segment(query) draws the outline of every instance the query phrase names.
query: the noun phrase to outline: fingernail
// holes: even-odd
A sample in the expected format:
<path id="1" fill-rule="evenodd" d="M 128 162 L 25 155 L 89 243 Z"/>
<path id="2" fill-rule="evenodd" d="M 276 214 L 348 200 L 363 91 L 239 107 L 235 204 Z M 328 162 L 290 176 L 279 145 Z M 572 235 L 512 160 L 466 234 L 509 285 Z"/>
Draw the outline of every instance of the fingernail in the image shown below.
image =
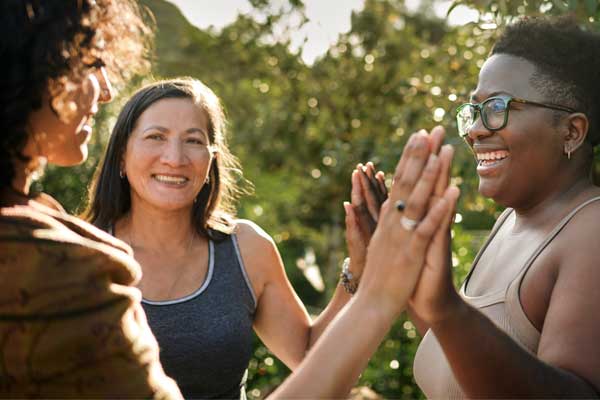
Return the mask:
<path id="1" fill-rule="evenodd" d="M 417 137 L 416 135 L 414 142 L 414 146 L 417 148 L 419 148 L 423 146 L 427 143 L 426 140 L 426 138 L 420 135 L 418 135 Z"/>
<path id="2" fill-rule="evenodd" d="M 349 211 L 348 208 L 350 207 L 350 203 L 346 201 L 344 201 L 343 204 L 344 210 L 346 215 L 348 215 Z"/>

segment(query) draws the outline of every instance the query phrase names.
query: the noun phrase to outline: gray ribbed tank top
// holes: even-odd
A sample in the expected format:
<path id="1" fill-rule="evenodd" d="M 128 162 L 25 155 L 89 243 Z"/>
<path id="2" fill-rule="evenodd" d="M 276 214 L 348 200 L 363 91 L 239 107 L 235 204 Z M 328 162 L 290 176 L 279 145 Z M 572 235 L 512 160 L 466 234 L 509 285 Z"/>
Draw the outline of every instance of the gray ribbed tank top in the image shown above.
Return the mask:
<path id="1" fill-rule="evenodd" d="M 235 235 L 230 235 L 220 242 L 209 241 L 209 267 L 204 283 L 199 282 L 200 287 L 193 293 L 183 298 L 167 301 L 156 301 L 142 300 L 142 304 L 147 316 L 149 324 L 158 342 L 160 349 L 160 359 L 166 373 L 178 383 L 184 398 L 221 399 L 245 399 L 245 374 L 253 348 L 253 330 L 252 326 L 256 303 L 256 299 L 242 261 Z"/>

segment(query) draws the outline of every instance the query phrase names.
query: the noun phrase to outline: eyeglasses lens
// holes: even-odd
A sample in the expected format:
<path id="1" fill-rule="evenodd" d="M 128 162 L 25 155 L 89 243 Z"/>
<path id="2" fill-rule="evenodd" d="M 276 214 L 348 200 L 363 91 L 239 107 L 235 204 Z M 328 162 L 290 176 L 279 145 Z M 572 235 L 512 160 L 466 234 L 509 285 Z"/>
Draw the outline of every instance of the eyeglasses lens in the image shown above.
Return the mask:
<path id="1" fill-rule="evenodd" d="M 492 130 L 496 129 L 500 129 L 503 125 L 505 120 L 505 116 L 507 105 L 504 99 L 490 99 L 482 104 L 482 114 L 487 128 Z"/>
<path id="2" fill-rule="evenodd" d="M 461 107 L 457 115 L 457 122 L 459 135 L 463 137 L 467 135 L 469 130 L 473 124 L 475 120 L 477 111 L 475 107 L 469 104 L 465 104 L 465 105 Z"/>

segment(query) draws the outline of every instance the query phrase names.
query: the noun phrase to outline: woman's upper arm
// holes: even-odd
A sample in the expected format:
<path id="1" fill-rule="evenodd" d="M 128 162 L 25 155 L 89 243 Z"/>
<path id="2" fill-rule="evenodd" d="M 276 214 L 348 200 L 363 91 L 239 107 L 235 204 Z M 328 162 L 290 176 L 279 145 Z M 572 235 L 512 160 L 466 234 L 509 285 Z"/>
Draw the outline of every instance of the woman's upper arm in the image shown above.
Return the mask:
<path id="1" fill-rule="evenodd" d="M 595 392 L 600 393 L 600 326 L 600 265 L 600 235 L 590 222 L 576 225 L 584 230 L 573 231 L 561 261 L 555 285 L 552 292 L 548 309 L 542 330 L 538 351 L 538 357 L 547 363 L 576 375 L 593 386 Z"/>
<path id="2" fill-rule="evenodd" d="M 238 222 L 237 235 L 241 255 L 257 299 L 257 305 L 254 323 L 254 328 L 261 339 L 273 353 L 292 369 L 303 359 L 309 335 L 310 319 L 301 301 L 293 289 L 286 275 L 282 260 L 275 244 L 268 234 L 255 224 L 249 221 L 242 220 Z"/>

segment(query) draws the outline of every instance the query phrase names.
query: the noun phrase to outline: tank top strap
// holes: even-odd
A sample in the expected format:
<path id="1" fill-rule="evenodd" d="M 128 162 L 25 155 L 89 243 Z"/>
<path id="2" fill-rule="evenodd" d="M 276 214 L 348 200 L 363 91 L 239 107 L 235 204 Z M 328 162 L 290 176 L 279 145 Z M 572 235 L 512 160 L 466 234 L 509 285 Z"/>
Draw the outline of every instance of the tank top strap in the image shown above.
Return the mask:
<path id="1" fill-rule="evenodd" d="M 506 302 L 507 310 L 514 328 L 523 344 L 530 350 L 535 352 L 539 343 L 540 333 L 525 314 L 520 299 L 520 289 L 523 279 L 533 263 L 541 253 L 562 230 L 575 215 L 582 209 L 593 202 L 600 200 L 600 195 L 587 200 L 576 207 L 558 223 L 555 227 L 529 257 L 520 271 L 507 288 L 506 293 Z"/>
<path id="2" fill-rule="evenodd" d="M 470 278 L 480 259 L 487 248 L 499 230 L 502 226 L 513 210 L 512 208 L 507 208 L 501 213 L 493 227 L 488 237 L 485 242 L 481 248 L 478 252 L 473 262 L 470 270 L 463 282 L 460 288 L 459 292 L 463 297 L 469 299 L 471 303 L 472 301 L 476 301 L 474 297 L 469 297 L 466 293 L 466 287 Z"/>
<path id="3" fill-rule="evenodd" d="M 257 299 L 240 250 L 239 239 L 235 233 L 230 233 L 220 240 L 215 241 L 215 264 L 221 267 L 221 274 L 219 278 L 225 281 L 236 280 L 236 287 L 239 283 L 239 288 L 243 293 L 238 293 L 247 299 L 248 305 L 251 306 L 252 312 L 256 311 L 257 303 Z M 221 287 L 232 287 L 230 282 Z"/>

